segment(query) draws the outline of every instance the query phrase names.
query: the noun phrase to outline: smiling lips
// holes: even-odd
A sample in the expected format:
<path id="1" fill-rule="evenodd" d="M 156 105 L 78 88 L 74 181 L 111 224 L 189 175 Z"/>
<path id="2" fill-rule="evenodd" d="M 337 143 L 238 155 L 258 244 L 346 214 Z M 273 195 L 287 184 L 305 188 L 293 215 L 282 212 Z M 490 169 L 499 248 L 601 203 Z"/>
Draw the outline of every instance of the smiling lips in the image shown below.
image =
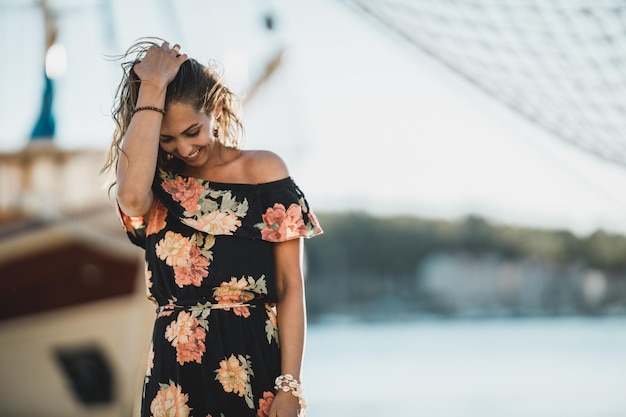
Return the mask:
<path id="1" fill-rule="evenodd" d="M 200 149 L 197 149 L 197 150 L 185 157 L 183 158 L 186 160 L 191 161 L 197 158 L 200 152 Z"/>

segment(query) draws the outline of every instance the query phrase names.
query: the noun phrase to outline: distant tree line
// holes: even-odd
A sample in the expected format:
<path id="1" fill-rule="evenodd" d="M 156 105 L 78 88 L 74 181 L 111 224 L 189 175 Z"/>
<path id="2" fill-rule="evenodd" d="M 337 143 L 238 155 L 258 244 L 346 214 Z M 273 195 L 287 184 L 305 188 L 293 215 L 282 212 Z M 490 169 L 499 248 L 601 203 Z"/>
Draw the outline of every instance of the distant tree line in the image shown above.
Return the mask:
<path id="1" fill-rule="evenodd" d="M 384 315 L 386 309 L 397 309 L 399 304 L 409 306 L 416 312 L 429 305 L 428 295 L 420 290 L 420 267 L 423 260 L 436 253 L 459 253 L 478 256 L 488 254 L 504 261 L 532 260 L 551 267 L 570 268 L 573 264 L 580 268 L 602 272 L 621 296 L 622 288 L 626 296 L 626 236 L 599 230 L 587 236 L 578 236 L 566 230 L 547 230 L 491 224 L 483 218 L 472 216 L 456 221 L 431 220 L 407 216 L 379 217 L 361 213 L 324 213 L 318 215 L 325 231 L 324 235 L 306 242 L 307 272 L 307 299 L 309 314 L 313 319 L 326 313 Z M 612 302 L 626 303 L 623 299 Z"/>

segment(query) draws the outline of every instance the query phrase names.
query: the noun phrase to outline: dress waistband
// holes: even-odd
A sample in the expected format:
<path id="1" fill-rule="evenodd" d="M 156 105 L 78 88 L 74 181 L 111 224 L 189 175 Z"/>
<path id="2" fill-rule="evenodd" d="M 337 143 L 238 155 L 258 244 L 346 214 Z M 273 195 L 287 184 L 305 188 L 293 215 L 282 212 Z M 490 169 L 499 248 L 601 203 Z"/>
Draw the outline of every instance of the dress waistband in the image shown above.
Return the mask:
<path id="1" fill-rule="evenodd" d="M 187 304 L 169 304 L 157 307 L 156 313 L 162 313 L 166 311 L 177 311 L 175 310 L 184 311 L 194 311 L 198 312 L 214 310 L 230 310 L 231 308 L 252 307 L 256 307 L 257 304 L 245 303 L 241 302 L 225 303 L 217 303 L 205 302 L 207 303 Z"/>

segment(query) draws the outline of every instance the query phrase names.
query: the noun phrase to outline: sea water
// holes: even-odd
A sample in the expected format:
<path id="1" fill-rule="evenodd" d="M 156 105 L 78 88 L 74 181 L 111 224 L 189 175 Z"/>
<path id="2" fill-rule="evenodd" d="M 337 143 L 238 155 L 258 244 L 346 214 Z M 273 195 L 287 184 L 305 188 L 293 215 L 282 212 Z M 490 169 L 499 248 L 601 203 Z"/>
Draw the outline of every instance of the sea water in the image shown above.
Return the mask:
<path id="1" fill-rule="evenodd" d="M 626 317 L 618 318 L 489 319 L 475 320 L 419 320 L 407 322 L 367 323 L 345 321 L 310 325 L 308 335 L 304 379 L 309 408 L 308 417 L 336 417 L 359 416 L 377 417 L 408 416 L 453 417 L 626 417 Z"/>

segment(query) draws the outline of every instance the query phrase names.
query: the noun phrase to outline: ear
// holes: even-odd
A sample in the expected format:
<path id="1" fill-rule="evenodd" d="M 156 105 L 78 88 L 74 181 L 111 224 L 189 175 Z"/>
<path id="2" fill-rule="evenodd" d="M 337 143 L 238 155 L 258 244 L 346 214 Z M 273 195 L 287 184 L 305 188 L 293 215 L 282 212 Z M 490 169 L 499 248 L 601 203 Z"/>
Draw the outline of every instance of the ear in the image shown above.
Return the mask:
<path id="1" fill-rule="evenodd" d="M 216 121 L 218 121 L 222 113 L 222 107 L 223 106 L 219 105 L 213 110 L 212 114 Z"/>

